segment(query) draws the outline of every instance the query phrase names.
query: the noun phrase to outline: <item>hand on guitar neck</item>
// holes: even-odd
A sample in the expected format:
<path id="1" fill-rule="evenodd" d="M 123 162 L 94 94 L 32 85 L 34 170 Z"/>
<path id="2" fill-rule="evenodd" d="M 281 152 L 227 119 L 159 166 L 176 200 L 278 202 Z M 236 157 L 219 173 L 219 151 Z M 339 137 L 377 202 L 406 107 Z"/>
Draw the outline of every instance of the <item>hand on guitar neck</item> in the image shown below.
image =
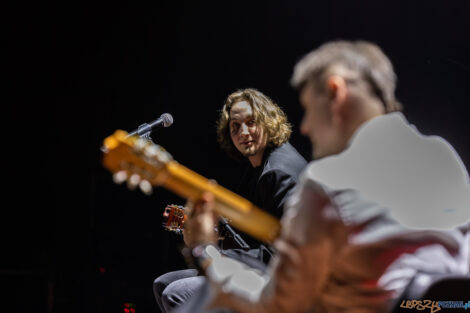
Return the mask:
<path id="1" fill-rule="evenodd" d="M 200 244 L 216 244 L 218 235 L 214 227 L 217 223 L 217 218 L 214 212 L 214 208 L 215 202 L 214 197 L 210 192 L 205 192 L 198 200 L 193 203 L 189 202 L 187 203 L 188 213 L 185 223 L 183 235 L 186 246 L 190 247 L 190 248 Z"/>
<path id="2" fill-rule="evenodd" d="M 184 224 L 187 218 L 187 212 L 189 212 L 188 206 L 189 207 L 193 205 L 188 202 L 185 206 L 178 205 L 172 204 L 166 206 L 163 215 L 163 226 L 166 230 L 174 232 L 178 234 L 183 234 Z M 215 183 L 217 183 L 215 179 L 210 179 Z"/>

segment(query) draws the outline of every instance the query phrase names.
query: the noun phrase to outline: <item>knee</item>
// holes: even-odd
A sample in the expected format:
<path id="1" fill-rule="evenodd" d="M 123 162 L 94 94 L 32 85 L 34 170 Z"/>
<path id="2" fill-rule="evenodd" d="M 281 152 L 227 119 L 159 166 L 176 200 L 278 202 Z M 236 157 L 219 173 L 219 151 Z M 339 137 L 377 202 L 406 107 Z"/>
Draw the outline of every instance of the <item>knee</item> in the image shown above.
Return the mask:
<path id="1" fill-rule="evenodd" d="M 155 279 L 153 283 L 153 289 L 155 296 L 161 296 L 162 293 L 164 289 L 163 284 L 160 277 L 159 277 Z"/>
<path id="2" fill-rule="evenodd" d="M 182 270 L 170 272 L 164 274 L 155 279 L 153 283 L 153 287 L 154 293 L 156 297 L 161 297 L 164 290 L 172 283 L 178 280 L 185 278 L 197 276 L 197 271 L 193 269 L 185 269 L 187 270 Z"/>
<path id="3" fill-rule="evenodd" d="M 153 289 L 155 296 L 157 296 L 161 297 L 164 290 L 173 280 L 172 277 L 172 272 L 168 273 L 166 273 L 156 278 L 153 283 Z"/>
<path id="4" fill-rule="evenodd" d="M 196 293 L 198 289 L 204 285 L 205 279 L 202 275 L 197 277 L 186 278 L 176 281 L 170 284 L 166 287 L 162 293 L 161 300 L 163 306 L 167 312 L 176 307 L 182 304 L 187 301 L 190 297 Z"/>
<path id="5" fill-rule="evenodd" d="M 166 311 L 169 311 L 176 306 L 182 302 L 180 297 L 178 296 L 180 295 L 175 294 L 173 288 L 171 288 L 171 283 L 168 287 L 164 289 L 160 295 L 161 302 L 163 307 Z"/>

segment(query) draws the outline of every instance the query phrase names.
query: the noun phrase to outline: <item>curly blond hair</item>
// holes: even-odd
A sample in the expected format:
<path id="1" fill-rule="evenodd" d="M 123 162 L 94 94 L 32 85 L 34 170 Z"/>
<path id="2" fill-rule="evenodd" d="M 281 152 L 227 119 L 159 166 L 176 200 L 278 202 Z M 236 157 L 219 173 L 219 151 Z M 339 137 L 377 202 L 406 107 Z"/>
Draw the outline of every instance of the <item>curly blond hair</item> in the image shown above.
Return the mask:
<path id="1" fill-rule="evenodd" d="M 250 88 L 235 91 L 228 96 L 222 109 L 217 124 L 217 139 L 222 149 L 230 156 L 236 159 L 244 159 L 243 155 L 236 149 L 231 139 L 229 127 L 230 117 L 230 111 L 233 105 L 244 100 L 249 103 L 253 111 L 254 118 L 258 126 L 261 126 L 267 135 L 267 147 L 278 147 L 282 144 L 288 141 L 292 132 L 292 126 L 288 121 L 286 115 L 277 104 L 268 97 L 256 89 Z"/>

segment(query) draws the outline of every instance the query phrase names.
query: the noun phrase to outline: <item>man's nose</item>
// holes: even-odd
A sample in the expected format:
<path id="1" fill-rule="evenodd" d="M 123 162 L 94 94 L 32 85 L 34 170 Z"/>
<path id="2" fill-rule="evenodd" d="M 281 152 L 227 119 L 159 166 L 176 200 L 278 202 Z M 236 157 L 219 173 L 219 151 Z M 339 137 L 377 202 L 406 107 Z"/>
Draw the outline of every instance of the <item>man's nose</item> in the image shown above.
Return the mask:
<path id="1" fill-rule="evenodd" d="M 248 127 L 244 122 L 241 126 L 241 135 L 249 135 L 249 131 Z"/>

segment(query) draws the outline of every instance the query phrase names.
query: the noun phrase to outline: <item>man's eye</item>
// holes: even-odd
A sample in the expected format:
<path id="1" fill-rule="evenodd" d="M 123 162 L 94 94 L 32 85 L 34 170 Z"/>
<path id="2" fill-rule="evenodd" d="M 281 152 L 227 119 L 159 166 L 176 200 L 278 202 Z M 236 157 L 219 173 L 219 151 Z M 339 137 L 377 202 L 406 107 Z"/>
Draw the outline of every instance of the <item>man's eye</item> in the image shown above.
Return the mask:
<path id="1" fill-rule="evenodd" d="M 251 120 L 247 122 L 247 126 L 251 127 L 252 126 L 256 125 L 256 121 L 255 120 Z"/>
<path id="2" fill-rule="evenodd" d="M 234 123 L 232 124 L 231 125 L 231 131 L 232 133 L 237 132 L 240 126 L 238 123 Z"/>

